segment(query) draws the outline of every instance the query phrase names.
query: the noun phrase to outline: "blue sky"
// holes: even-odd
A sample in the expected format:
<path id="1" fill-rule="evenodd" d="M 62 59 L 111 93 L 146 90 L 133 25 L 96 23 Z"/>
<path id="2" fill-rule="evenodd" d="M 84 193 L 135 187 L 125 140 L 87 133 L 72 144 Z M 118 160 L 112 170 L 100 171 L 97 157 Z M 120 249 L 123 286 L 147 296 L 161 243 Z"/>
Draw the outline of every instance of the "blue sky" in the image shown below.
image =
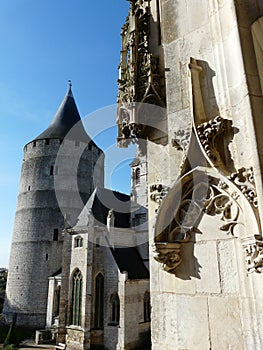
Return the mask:
<path id="1" fill-rule="evenodd" d="M 131 152 L 115 150 L 115 107 L 110 106 L 116 103 L 119 54 L 121 45 L 120 31 L 128 12 L 129 2 L 125 0 L 102 0 L 98 1 L 82 0 L 37 0 L 14 0 L 10 1 L 0 1 L 0 108 L 1 128 L 0 147 L 1 157 L 0 190 L 1 195 L 0 208 L 1 230 L 0 266 L 8 266 L 8 261 L 23 152 L 23 146 L 39 134 L 48 126 L 67 90 L 67 80 L 72 79 L 73 91 L 81 116 L 91 115 L 84 120 L 89 133 L 93 136 L 100 130 L 100 135 L 95 139 L 103 149 L 114 148 L 114 152 L 110 152 L 111 162 L 106 164 L 107 176 L 106 185 L 118 190 L 128 192 L 130 178 L 126 176 Z M 95 131 L 89 129 L 89 118 L 100 127 Z M 106 128 L 103 119 L 108 118 Z M 114 170 L 116 175 L 110 175 Z"/>

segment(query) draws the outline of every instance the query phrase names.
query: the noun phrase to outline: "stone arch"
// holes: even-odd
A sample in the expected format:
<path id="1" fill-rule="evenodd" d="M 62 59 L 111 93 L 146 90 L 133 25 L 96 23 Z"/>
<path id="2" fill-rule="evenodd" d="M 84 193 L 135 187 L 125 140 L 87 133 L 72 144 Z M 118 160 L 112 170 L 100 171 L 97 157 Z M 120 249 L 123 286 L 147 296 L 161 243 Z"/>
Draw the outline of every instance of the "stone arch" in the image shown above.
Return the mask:
<path id="1" fill-rule="evenodd" d="M 71 323 L 72 325 L 81 326 L 82 310 L 82 293 L 83 279 L 81 271 L 77 268 L 73 271 L 73 272 L 71 276 L 72 291 L 71 304 Z"/>
<path id="2" fill-rule="evenodd" d="M 233 175 L 226 177 L 211 169 L 198 167 L 183 176 L 171 189 L 163 201 L 158 214 L 155 227 L 155 242 L 156 254 L 155 259 L 163 265 L 165 271 L 176 274 L 176 270 L 182 261 L 181 249 L 185 243 L 195 241 L 194 237 L 196 233 L 203 233 L 200 230 L 200 223 L 208 217 L 212 218 L 214 223 L 222 233 L 239 238 L 244 247 L 246 257 L 251 246 L 256 243 L 256 238 L 259 234 L 259 225 L 257 217 L 256 198 L 256 191 L 253 192 L 252 169 L 244 169 Z M 249 229 L 245 230 L 246 218 L 249 218 Z M 254 264 L 250 261 L 249 263 L 250 267 Z"/>
<path id="3" fill-rule="evenodd" d="M 111 294 L 110 299 L 110 322 L 117 325 L 118 323 L 119 325 L 120 315 L 120 300 L 117 292 L 115 292 Z"/>

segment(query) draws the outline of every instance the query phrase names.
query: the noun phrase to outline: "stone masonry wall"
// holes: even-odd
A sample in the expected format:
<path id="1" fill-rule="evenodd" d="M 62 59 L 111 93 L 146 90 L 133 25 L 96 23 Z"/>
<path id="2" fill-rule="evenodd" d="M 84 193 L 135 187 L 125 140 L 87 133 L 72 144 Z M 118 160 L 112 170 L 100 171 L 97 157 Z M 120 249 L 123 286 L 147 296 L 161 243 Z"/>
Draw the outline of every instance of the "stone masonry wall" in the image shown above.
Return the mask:
<path id="1" fill-rule="evenodd" d="M 259 203 L 259 211 L 252 208 L 250 213 L 246 208 L 250 206 L 246 198 L 239 195 L 241 213 L 239 217 L 240 226 L 234 230 L 234 236 L 228 235 L 218 228 L 222 225 L 215 216 L 204 215 L 198 226 L 198 231 L 192 235 L 189 242 L 182 245 L 181 252 L 182 262 L 174 275 L 163 270 L 163 266 L 154 259 L 155 224 L 158 219 L 156 203 L 149 201 L 152 320 L 152 338 L 153 350 L 193 349 L 197 350 L 230 348 L 235 349 L 261 349 L 263 337 L 260 326 L 263 317 L 258 313 L 263 301 L 257 291 L 262 281 L 261 274 L 248 274 L 243 248 L 244 238 L 262 233 L 260 222 L 255 219 L 258 215 L 262 218 L 262 199 L 260 155 L 257 150 L 255 125 L 262 124 L 257 117 L 263 105 L 256 102 L 257 98 L 250 98 L 259 81 L 255 67 L 255 55 L 250 41 L 249 26 L 263 14 L 261 5 L 256 6 L 256 1 L 199 1 L 189 0 L 185 1 L 163 0 L 161 4 L 161 29 L 165 60 L 168 132 L 168 142 L 166 146 L 150 143 L 148 147 L 148 187 L 155 182 L 156 175 L 160 176 L 160 182 L 169 188 L 173 188 L 184 170 L 183 166 L 190 144 L 189 138 L 185 137 L 183 147 L 175 147 L 175 140 L 181 132 L 191 135 L 193 128 L 218 116 L 231 121 L 234 130 L 226 158 L 227 169 L 218 168 L 225 176 L 228 171 L 233 172 L 243 167 L 248 168 L 253 167 Z M 199 83 L 193 80 L 193 72 L 190 65 L 192 57 L 197 63 L 200 72 Z M 201 155 L 197 153 L 197 156 L 188 158 L 191 163 L 187 170 L 207 163 L 201 163 Z M 216 166 L 210 164 L 209 168 L 216 172 Z M 158 170 L 150 165 L 158 163 Z M 250 82 L 254 79 L 254 89 Z"/>
<path id="2" fill-rule="evenodd" d="M 104 162 L 104 156 L 98 148 L 94 145 L 89 149 L 77 144 L 73 141 L 68 141 L 63 144 L 57 139 L 34 141 L 26 145 L 21 176 L 10 259 L 9 274 L 7 286 L 7 296 L 4 311 L 5 316 L 9 322 L 14 312 L 18 314 L 17 323 L 34 327 L 45 327 L 48 284 L 48 278 L 58 271 L 61 267 L 62 261 L 62 246 L 63 238 L 61 233 L 65 226 L 74 222 L 82 209 L 85 202 L 94 189 L 93 177 L 93 169 L 97 161 L 101 157 L 100 163 Z M 103 186 L 103 172 L 101 172 L 99 183 Z M 83 154 L 78 151 L 78 147 L 84 152 Z"/>

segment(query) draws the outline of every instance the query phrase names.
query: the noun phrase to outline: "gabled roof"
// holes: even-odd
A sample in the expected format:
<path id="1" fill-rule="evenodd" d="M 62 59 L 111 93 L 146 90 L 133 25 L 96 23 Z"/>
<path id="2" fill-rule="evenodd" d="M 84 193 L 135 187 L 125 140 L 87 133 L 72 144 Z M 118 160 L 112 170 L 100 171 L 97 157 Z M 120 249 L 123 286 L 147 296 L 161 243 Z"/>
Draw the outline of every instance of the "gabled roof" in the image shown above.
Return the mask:
<path id="1" fill-rule="evenodd" d="M 90 197 L 79 217 L 76 225 L 74 229 L 77 231 L 79 227 L 85 227 L 90 225 L 94 225 L 96 226 L 101 224 L 106 227 L 109 210 L 113 209 L 114 213 L 114 227 L 119 229 L 120 234 L 125 234 L 131 235 L 136 234 L 130 228 L 130 211 L 131 207 L 130 196 L 122 193 L 103 188 L 97 187 Z M 134 280 L 135 279 L 149 279 L 149 272 L 144 264 L 140 255 L 136 247 L 130 246 L 132 247 L 121 247 L 109 248 L 117 265 L 121 272 L 128 271 L 128 279 Z"/>
<path id="2" fill-rule="evenodd" d="M 87 134 L 84 128 L 76 105 L 70 85 L 69 89 L 48 128 L 33 140 L 48 139 L 63 139 L 67 136 L 68 139 L 72 140 L 76 140 L 84 142 L 90 142 L 90 138 Z"/>
<path id="3" fill-rule="evenodd" d="M 79 216 L 78 221 L 76 226 L 87 226 L 89 223 L 89 213 L 91 213 L 96 221 L 104 225 L 107 225 L 107 218 L 109 210 L 113 209 L 114 213 L 114 226 L 118 228 L 130 228 L 130 196 L 119 192 L 103 188 L 97 187 L 94 191 L 90 197 L 83 210 Z"/>

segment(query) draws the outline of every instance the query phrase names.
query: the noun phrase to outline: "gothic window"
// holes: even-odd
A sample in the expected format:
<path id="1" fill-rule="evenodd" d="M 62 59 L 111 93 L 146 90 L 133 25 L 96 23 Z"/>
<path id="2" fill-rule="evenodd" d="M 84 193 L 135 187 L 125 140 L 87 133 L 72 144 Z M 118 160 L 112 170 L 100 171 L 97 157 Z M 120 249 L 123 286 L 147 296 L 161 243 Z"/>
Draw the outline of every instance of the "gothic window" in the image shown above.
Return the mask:
<path id="1" fill-rule="evenodd" d="M 48 145 L 49 145 L 49 139 L 45 139 L 45 144 Z"/>
<path id="2" fill-rule="evenodd" d="M 72 280 L 72 286 L 73 284 L 72 293 L 72 314 L 71 321 L 72 325 L 80 326 L 81 324 L 81 314 L 82 294 L 82 276 L 81 271 L 77 269 L 74 274 Z"/>
<path id="3" fill-rule="evenodd" d="M 144 322 L 146 322 L 150 321 L 151 312 L 150 299 L 150 294 L 147 290 L 144 294 L 144 301 L 143 299 L 144 305 Z"/>
<path id="4" fill-rule="evenodd" d="M 138 168 L 140 167 L 136 168 L 135 173 L 135 184 L 139 184 L 140 182 L 140 168 Z"/>
<path id="5" fill-rule="evenodd" d="M 36 141 L 33 141 L 33 147 L 36 147 Z"/>
<path id="6" fill-rule="evenodd" d="M 59 315 L 60 299 L 60 286 L 59 286 L 55 289 L 54 302 L 54 317 L 60 316 Z"/>
<path id="7" fill-rule="evenodd" d="M 120 304 L 119 297 L 117 293 L 113 293 L 111 296 L 110 300 L 111 310 L 111 323 L 116 324 L 116 325 L 119 324 L 120 312 Z"/>
<path id="8" fill-rule="evenodd" d="M 74 240 L 74 247 L 76 248 L 83 247 L 83 238 L 79 236 L 77 236 Z"/>
<path id="9" fill-rule="evenodd" d="M 97 329 L 101 329 L 103 328 L 104 310 L 104 278 L 102 274 L 100 273 L 96 276 L 95 283 L 95 328 Z"/>

